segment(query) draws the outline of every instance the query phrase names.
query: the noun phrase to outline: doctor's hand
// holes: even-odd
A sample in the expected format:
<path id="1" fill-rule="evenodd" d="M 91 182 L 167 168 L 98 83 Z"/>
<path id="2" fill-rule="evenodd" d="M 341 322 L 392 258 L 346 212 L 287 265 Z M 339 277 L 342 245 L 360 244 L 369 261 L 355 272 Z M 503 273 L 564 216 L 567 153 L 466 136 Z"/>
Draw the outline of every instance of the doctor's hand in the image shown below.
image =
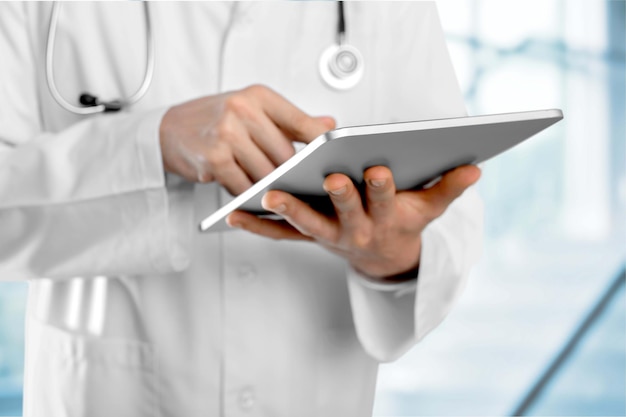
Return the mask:
<path id="1" fill-rule="evenodd" d="M 206 182 L 217 181 L 233 195 L 238 195 L 247 189 L 255 182 L 264 177 L 294 154 L 293 141 L 308 143 L 321 134 L 335 127 L 335 121 L 330 117 L 310 117 L 277 93 L 267 87 L 256 85 L 240 90 L 201 98 L 172 107 L 165 113 L 160 126 L 160 143 L 164 169 L 194 182 Z"/>
<path id="2" fill-rule="evenodd" d="M 372 278 L 386 280 L 418 268 L 421 249 L 421 233 L 430 222 L 442 215 L 449 205 L 480 177 L 480 169 L 472 164 L 455 169 L 444 175 L 440 181 L 430 188 L 417 191 L 396 191 L 391 171 L 382 165 L 370 168 L 364 172 L 366 187 L 363 198 L 350 178 L 342 174 L 331 174 L 324 180 L 324 186 L 335 208 L 335 216 L 329 217 L 313 210 L 310 206 L 287 193 L 279 191 L 269 191 L 263 198 L 263 207 L 281 216 L 284 220 L 263 219 L 242 211 L 233 212 L 227 219 L 228 224 L 264 236 L 276 239 L 287 239 L 315 241 L 329 250 L 343 257 L 358 271 Z"/>

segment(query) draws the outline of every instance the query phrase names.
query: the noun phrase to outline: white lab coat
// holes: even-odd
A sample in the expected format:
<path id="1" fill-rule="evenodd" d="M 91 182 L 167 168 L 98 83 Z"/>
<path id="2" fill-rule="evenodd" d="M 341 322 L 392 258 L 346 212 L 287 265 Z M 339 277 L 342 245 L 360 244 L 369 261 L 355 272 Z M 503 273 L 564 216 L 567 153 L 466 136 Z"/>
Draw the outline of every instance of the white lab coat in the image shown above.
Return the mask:
<path id="1" fill-rule="evenodd" d="M 346 3 L 347 39 L 363 53 L 366 66 L 363 81 L 349 93 L 326 88 L 318 75 L 318 57 L 335 39 L 337 8 L 335 3 L 286 2 L 282 3 L 158 3 L 150 5 L 157 53 L 154 80 L 145 98 L 125 112 L 85 117 L 68 113 L 53 100 L 45 83 L 45 47 L 51 4 L 0 4 L 0 279 L 29 281 L 24 413 L 30 417 L 255 416 L 370 416 L 378 363 L 396 359 L 442 321 L 462 288 L 469 268 L 481 251 L 481 205 L 472 188 L 424 231 L 419 280 L 399 285 L 375 285 L 346 266 L 344 261 L 313 244 L 266 240 L 240 231 L 204 235 L 197 232 L 196 223 L 230 197 L 215 184 L 194 185 L 163 174 L 158 138 L 159 121 L 170 104 L 258 83 L 268 85 L 310 114 L 335 116 L 341 125 L 462 116 L 465 108 L 445 46 L 435 6 L 429 3 Z M 72 101 L 85 89 L 107 100 L 131 95 L 140 84 L 145 66 L 145 25 L 140 4 L 135 3 L 65 4 L 59 20 L 53 69 L 61 95 Z"/>

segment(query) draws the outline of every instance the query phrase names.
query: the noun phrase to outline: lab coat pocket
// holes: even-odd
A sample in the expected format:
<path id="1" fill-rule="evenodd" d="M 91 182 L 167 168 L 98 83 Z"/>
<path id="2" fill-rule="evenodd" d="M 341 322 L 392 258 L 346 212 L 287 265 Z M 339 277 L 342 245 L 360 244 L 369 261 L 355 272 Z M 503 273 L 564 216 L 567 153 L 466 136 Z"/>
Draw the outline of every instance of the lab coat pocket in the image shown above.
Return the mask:
<path id="1" fill-rule="evenodd" d="M 35 353 L 31 357 L 33 369 L 26 373 L 35 376 L 26 382 L 25 403 L 25 417 L 112 417 L 156 417 L 160 415 L 158 404 L 158 379 L 156 373 L 155 354 L 152 346 L 144 342 L 113 339 L 101 339 L 91 336 L 79 335 L 56 328 L 46 324 L 30 322 L 29 335 L 38 341 Z"/>

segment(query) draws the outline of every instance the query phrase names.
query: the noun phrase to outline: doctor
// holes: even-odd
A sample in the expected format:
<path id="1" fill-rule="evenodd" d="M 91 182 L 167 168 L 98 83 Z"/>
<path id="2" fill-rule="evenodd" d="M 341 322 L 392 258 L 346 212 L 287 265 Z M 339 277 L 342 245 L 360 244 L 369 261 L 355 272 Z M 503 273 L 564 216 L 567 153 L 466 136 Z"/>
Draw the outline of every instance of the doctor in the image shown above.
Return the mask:
<path id="1" fill-rule="evenodd" d="M 73 416 L 370 416 L 378 363 L 396 359 L 440 323 L 450 309 L 481 249 L 481 205 L 472 186 L 480 174 L 476 167 L 457 168 L 430 190 L 396 194 L 391 173 L 384 167 L 369 168 L 364 203 L 347 177 L 333 173 L 324 182 L 338 215 L 325 218 L 286 193 L 270 192 L 263 201 L 267 208 L 283 216 L 284 221 L 262 221 L 239 211 L 229 217 L 233 232 L 198 234 L 197 222 L 293 155 L 293 141 L 307 142 L 334 126 L 460 116 L 466 114 L 433 3 L 345 3 L 345 38 L 363 57 L 363 72 L 350 89 L 330 85 L 319 73 L 320 55 L 337 41 L 338 12 L 336 3 L 151 3 L 146 20 L 142 3 L 69 3 L 51 20 L 52 4 L 4 3 L 0 4 L 0 279 L 30 281 L 26 327 L 25 416 Z M 132 97 L 150 74 L 151 81 L 140 98 L 119 111 L 79 115 L 65 109 L 86 91 L 106 102 Z M 51 43 L 48 28 L 53 19 L 56 31 Z"/>

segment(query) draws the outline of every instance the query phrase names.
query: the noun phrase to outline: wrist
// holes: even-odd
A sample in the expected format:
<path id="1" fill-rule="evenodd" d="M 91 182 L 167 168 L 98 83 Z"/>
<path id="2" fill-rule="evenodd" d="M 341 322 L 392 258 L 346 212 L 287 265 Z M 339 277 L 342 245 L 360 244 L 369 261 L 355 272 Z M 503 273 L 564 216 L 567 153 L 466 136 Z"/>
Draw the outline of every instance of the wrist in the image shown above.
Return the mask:
<path id="1" fill-rule="evenodd" d="M 419 272 L 419 262 L 418 265 L 411 269 L 407 271 L 397 274 L 380 278 L 378 278 L 381 282 L 398 283 L 412 280 L 417 279 Z"/>
<path id="2" fill-rule="evenodd" d="M 354 270 L 360 274 L 368 278 L 368 280 L 377 282 L 381 283 L 394 284 L 400 283 L 417 279 L 419 272 L 419 261 L 416 266 L 408 270 L 398 273 L 391 275 L 375 275 L 361 269 L 353 265 Z"/>
<path id="3" fill-rule="evenodd" d="M 386 262 L 374 264 L 375 263 L 357 265 L 353 264 L 353 268 L 361 274 L 367 276 L 370 280 L 388 284 L 399 283 L 412 280 L 417 279 L 419 272 L 422 246 L 420 237 L 415 248 L 409 248 L 405 246 L 405 250 L 403 251 L 405 255 L 404 259 L 387 260 Z"/>

